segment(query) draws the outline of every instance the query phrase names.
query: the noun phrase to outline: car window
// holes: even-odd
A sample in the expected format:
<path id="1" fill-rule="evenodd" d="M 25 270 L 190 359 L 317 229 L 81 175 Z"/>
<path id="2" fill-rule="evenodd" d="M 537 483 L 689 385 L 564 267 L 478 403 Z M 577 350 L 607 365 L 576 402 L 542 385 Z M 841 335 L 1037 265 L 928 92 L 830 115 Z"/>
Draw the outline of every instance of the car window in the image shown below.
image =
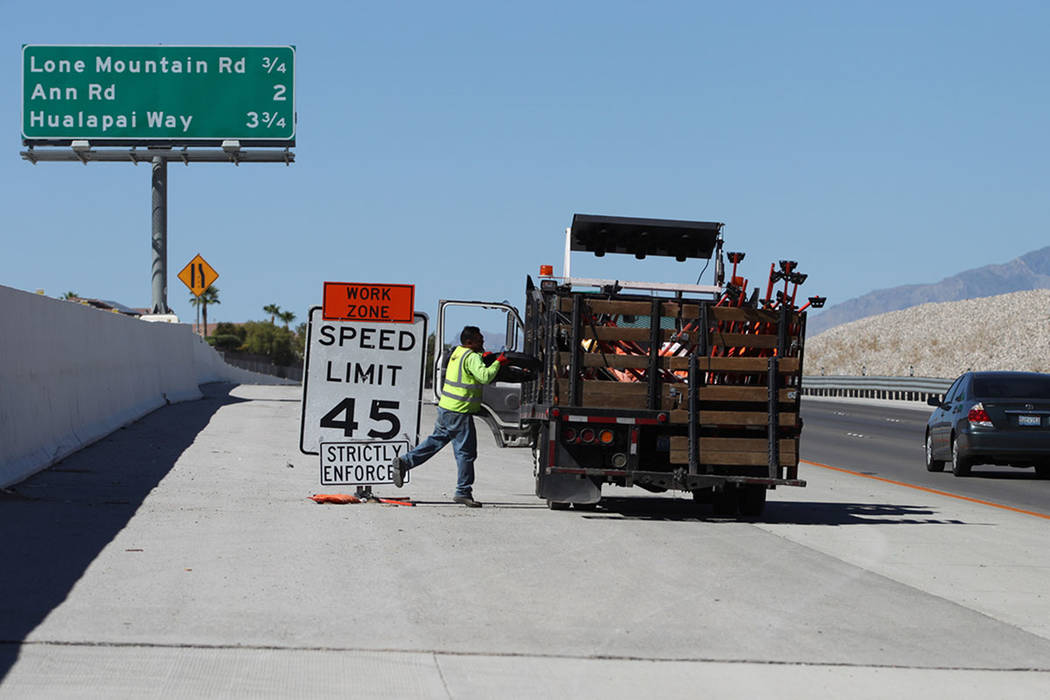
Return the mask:
<path id="1" fill-rule="evenodd" d="M 977 377 L 974 381 L 974 395 L 984 398 L 1021 398 L 1045 399 L 1050 398 L 1050 375 L 1030 375 L 1020 376 L 992 375 L 983 377 Z"/>
<path id="2" fill-rule="evenodd" d="M 958 377 L 953 383 L 945 395 L 944 402 L 949 403 L 956 400 L 956 395 L 958 391 L 961 386 L 963 377 Z"/>

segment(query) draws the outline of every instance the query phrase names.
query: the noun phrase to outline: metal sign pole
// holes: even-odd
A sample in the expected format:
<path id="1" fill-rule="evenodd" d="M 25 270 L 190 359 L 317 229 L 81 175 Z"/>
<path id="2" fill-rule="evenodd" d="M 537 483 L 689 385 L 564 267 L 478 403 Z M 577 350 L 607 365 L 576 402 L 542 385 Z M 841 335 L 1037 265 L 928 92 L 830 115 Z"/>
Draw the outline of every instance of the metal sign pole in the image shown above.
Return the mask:
<path id="1" fill-rule="evenodd" d="M 156 155 L 152 160 L 152 293 L 151 313 L 156 314 L 167 314 L 171 313 L 166 301 L 167 289 L 167 160 Z"/>
<path id="2" fill-rule="evenodd" d="M 151 238 L 152 258 L 151 281 L 152 294 L 150 314 L 173 314 L 167 303 L 167 166 L 168 160 L 176 160 L 186 164 L 201 162 L 241 164 L 269 162 L 289 165 L 295 161 L 295 155 L 287 146 L 281 151 L 243 150 L 237 140 L 224 141 L 222 150 L 190 150 L 185 146 L 175 151 L 170 147 L 157 146 L 144 149 L 132 148 L 128 150 L 92 148 L 87 140 L 74 140 L 71 148 L 47 148 L 39 150 L 32 145 L 20 154 L 23 159 L 35 165 L 41 162 L 111 162 L 152 163 L 152 208 L 151 215 L 152 231 Z M 213 282 L 218 275 L 205 262 L 202 274 L 210 270 Z M 189 280 L 184 280 L 187 285 L 192 287 Z"/>

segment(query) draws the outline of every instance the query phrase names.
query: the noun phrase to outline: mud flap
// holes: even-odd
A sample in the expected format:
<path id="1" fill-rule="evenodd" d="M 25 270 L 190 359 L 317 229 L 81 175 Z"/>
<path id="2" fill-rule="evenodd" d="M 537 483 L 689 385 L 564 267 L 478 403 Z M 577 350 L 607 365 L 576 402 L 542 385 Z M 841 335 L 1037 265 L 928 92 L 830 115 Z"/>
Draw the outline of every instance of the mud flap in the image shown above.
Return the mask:
<path id="1" fill-rule="evenodd" d="M 545 474 L 537 476 L 537 496 L 542 499 L 565 503 L 594 504 L 599 502 L 601 498 L 601 487 L 590 479 L 570 474 Z"/>
<path id="2" fill-rule="evenodd" d="M 548 449 L 551 428 L 550 423 L 544 423 L 538 432 L 534 444 L 536 458 L 534 474 L 536 478 L 536 495 L 541 499 L 562 503 L 597 504 L 601 498 L 601 486 L 591 479 L 573 474 L 547 473 L 549 462 L 548 458 L 551 453 Z"/>

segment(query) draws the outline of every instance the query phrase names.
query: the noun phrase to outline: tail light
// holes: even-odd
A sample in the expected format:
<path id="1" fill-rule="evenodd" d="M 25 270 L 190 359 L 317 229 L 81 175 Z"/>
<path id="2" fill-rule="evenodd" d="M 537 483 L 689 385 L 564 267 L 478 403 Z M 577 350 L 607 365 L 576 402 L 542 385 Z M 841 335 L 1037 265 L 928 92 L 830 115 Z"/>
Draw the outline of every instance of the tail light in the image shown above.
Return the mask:
<path id="1" fill-rule="evenodd" d="M 610 445 L 613 441 L 615 436 L 612 430 L 605 429 L 599 432 L 598 438 L 599 442 L 604 446 Z"/>
<path id="2" fill-rule="evenodd" d="M 979 402 L 971 407 L 967 417 L 969 422 L 972 426 L 985 427 L 990 428 L 994 427 L 987 412 L 984 408 L 982 403 Z"/>
<path id="3" fill-rule="evenodd" d="M 575 441 L 577 437 L 577 432 L 575 428 L 570 427 L 566 427 L 562 433 L 562 437 L 564 442 L 570 443 Z"/>
<path id="4" fill-rule="evenodd" d="M 593 443 L 596 437 L 595 432 L 592 428 L 585 428 L 580 431 L 580 441 L 587 444 Z"/>

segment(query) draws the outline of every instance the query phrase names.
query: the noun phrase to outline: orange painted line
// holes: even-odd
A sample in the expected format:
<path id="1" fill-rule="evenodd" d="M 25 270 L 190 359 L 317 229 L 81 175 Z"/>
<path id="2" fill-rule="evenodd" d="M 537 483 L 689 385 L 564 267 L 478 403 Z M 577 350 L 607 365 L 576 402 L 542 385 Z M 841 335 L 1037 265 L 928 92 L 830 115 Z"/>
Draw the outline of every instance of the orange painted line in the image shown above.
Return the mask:
<path id="1" fill-rule="evenodd" d="M 951 493 L 917 485 L 876 476 L 842 468 L 801 459 L 798 461 L 809 465 L 827 469 L 909 488 L 951 498 L 970 502 L 1049 520 L 1050 515 L 1017 508 L 1003 504 Z"/>

